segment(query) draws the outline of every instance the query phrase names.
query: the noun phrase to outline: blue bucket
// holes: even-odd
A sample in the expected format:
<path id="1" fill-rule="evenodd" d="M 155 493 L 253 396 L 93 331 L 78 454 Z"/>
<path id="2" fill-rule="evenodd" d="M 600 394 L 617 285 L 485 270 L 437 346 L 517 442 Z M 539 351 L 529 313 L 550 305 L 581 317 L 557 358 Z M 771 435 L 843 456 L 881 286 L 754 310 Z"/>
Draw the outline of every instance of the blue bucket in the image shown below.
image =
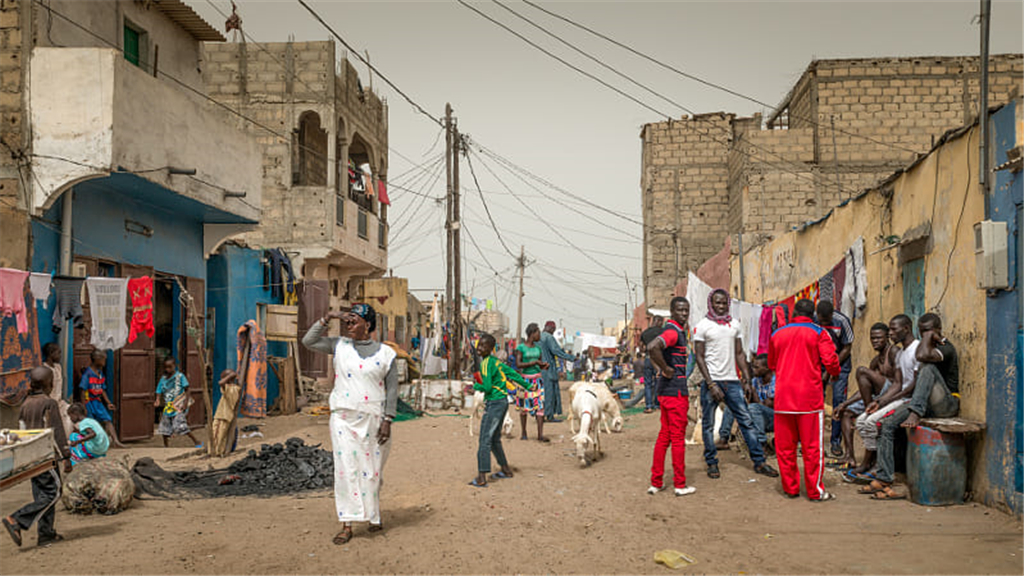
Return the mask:
<path id="1" fill-rule="evenodd" d="M 627 389 L 622 389 L 617 392 L 618 395 L 620 399 L 627 400 L 631 398 L 632 394 L 631 390 Z"/>

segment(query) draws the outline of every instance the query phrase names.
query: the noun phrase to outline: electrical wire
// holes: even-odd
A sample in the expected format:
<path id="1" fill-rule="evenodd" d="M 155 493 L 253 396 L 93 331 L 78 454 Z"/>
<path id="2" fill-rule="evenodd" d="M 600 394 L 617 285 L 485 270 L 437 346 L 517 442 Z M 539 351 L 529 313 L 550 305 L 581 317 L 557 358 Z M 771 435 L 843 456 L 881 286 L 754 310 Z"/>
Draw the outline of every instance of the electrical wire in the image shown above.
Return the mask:
<path id="1" fill-rule="evenodd" d="M 509 256 L 516 258 L 516 256 L 505 242 L 492 216 L 483 193 L 480 187 L 479 182 L 474 170 L 470 153 L 465 155 L 470 172 L 488 220 L 499 242 Z"/>
<path id="2" fill-rule="evenodd" d="M 542 12 L 602 39 L 635 55 L 683 77 L 712 88 L 759 105 L 773 111 L 776 107 L 755 98 L 691 74 L 665 63 L 634 48 L 597 31 L 541 6 L 530 0 L 521 0 L 526 4 Z M 921 152 L 883 141 L 861 134 L 840 129 L 834 131 L 862 139 L 894 149 L 901 150 L 915 154 L 923 154 Z M 820 127 L 819 123 L 814 119 L 808 117 L 796 116 L 790 111 L 789 116 L 808 123 L 816 127 Z"/>

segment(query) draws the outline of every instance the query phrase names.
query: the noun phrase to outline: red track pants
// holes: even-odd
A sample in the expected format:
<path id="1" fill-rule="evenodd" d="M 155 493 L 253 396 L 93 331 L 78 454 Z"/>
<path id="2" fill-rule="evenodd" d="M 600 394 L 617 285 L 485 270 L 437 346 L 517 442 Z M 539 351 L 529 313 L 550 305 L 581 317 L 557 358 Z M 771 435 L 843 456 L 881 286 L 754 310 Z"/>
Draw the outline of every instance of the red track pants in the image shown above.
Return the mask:
<path id="1" fill-rule="evenodd" d="M 667 450 L 671 445 L 673 470 L 674 474 L 673 481 L 675 488 L 686 488 L 685 465 L 687 416 L 689 401 L 688 396 L 659 396 L 658 401 L 660 405 L 661 419 L 661 427 L 655 445 L 652 464 L 650 485 L 659 488 L 663 487 L 663 478 L 665 470 L 665 459 Z"/>
<path id="2" fill-rule="evenodd" d="M 816 411 L 808 413 L 783 413 L 776 410 L 774 419 L 776 452 L 783 490 L 788 494 L 796 495 L 800 494 L 800 481 L 797 463 L 797 445 L 799 441 L 803 448 L 804 476 L 806 488 L 809 499 L 818 500 L 824 491 L 823 480 L 823 455 L 821 446 L 823 411 Z"/>

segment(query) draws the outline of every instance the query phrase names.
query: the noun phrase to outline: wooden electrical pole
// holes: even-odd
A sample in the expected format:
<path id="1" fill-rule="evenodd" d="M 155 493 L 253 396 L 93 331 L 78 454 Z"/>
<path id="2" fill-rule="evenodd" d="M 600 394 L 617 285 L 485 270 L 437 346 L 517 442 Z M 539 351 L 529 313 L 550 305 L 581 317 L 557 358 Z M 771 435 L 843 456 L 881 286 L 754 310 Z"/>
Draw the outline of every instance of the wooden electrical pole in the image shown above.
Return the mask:
<path id="1" fill-rule="evenodd" d="M 453 251 L 451 267 L 452 273 L 453 308 L 454 316 L 452 325 L 451 366 L 452 378 L 462 379 L 462 365 L 463 353 L 462 346 L 464 335 L 463 322 L 461 310 L 461 232 L 459 166 L 459 156 L 461 149 L 461 137 L 457 128 L 457 120 L 453 119 L 451 123 L 452 139 L 452 211 L 451 232 Z"/>
<path id="2" fill-rule="evenodd" d="M 446 258 L 445 262 L 446 276 L 446 282 L 443 320 L 444 324 L 450 326 L 452 319 L 452 276 L 451 272 L 453 245 L 451 232 L 452 216 L 452 142 L 451 119 L 452 109 L 450 104 L 446 104 L 445 115 L 446 149 L 445 155 L 446 171 L 446 218 L 445 222 L 446 238 Z"/>
<path id="3" fill-rule="evenodd" d="M 517 318 L 517 328 L 515 338 L 518 342 L 522 333 L 522 299 L 524 295 L 524 289 L 523 291 L 524 281 L 525 255 L 524 246 L 521 245 L 521 253 L 518 261 L 519 275 L 518 307 Z"/>

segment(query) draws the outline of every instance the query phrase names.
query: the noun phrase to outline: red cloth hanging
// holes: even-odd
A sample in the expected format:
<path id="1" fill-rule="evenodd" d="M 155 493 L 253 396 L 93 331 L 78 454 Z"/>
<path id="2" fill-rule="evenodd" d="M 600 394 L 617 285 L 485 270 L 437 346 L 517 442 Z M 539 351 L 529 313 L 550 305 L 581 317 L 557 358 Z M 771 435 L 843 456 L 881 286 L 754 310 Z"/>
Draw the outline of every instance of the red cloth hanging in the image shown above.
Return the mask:
<path id="1" fill-rule="evenodd" d="M 152 305 L 153 287 L 152 279 L 148 276 L 133 278 L 128 281 L 128 292 L 132 302 L 132 317 L 128 339 L 129 343 L 133 342 L 141 332 L 153 339 L 155 332 L 153 320 L 153 309 Z"/>
<path id="2" fill-rule="evenodd" d="M 386 188 L 386 183 L 382 180 L 378 180 L 378 200 L 383 204 L 390 206 L 391 204 Z"/>

